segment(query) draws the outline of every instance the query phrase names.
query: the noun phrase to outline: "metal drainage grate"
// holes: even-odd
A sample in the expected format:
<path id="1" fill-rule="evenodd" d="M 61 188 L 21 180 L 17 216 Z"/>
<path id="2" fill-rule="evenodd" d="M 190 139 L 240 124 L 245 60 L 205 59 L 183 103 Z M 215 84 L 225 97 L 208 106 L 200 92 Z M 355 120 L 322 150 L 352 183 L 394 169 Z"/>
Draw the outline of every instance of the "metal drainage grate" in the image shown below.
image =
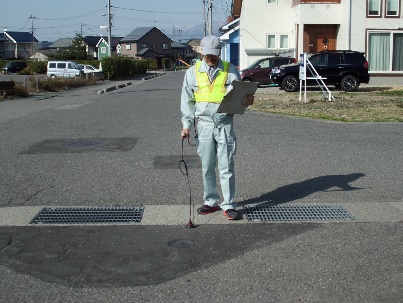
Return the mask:
<path id="1" fill-rule="evenodd" d="M 30 224 L 85 224 L 108 223 L 140 223 L 144 211 L 144 207 L 69 207 L 67 208 L 43 208 L 35 217 Z"/>
<path id="2" fill-rule="evenodd" d="M 338 204 L 294 204 L 290 205 L 272 205 L 244 207 L 244 214 L 249 221 L 258 222 L 281 222 L 298 221 L 296 222 L 305 221 L 315 222 L 344 221 L 351 221 L 356 220 L 354 216 L 348 212 L 345 208 Z"/>

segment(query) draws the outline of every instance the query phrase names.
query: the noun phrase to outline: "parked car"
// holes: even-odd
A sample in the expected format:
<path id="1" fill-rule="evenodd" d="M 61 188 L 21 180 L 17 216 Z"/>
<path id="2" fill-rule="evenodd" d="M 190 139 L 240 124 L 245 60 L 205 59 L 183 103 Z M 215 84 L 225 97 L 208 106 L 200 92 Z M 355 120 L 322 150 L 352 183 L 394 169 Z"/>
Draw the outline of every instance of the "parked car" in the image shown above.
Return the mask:
<path id="1" fill-rule="evenodd" d="M 67 78 L 76 77 L 82 77 L 84 73 L 77 63 L 72 61 L 48 61 L 47 70 L 47 76 L 52 78 L 59 77 Z"/>
<path id="2" fill-rule="evenodd" d="M 27 67 L 27 63 L 23 61 L 14 61 L 12 62 L 8 62 L 2 69 L 3 74 L 6 74 L 17 73 Z"/>
<path id="3" fill-rule="evenodd" d="M 96 77 L 99 79 L 103 80 L 104 79 L 104 75 L 101 69 L 98 69 L 91 65 L 82 64 L 78 64 L 79 66 L 83 71 L 85 75 Z"/>
<path id="4" fill-rule="evenodd" d="M 334 85 L 337 89 L 341 89 L 346 92 L 354 91 L 358 89 L 361 83 L 369 83 L 370 77 L 368 72 L 369 66 L 363 52 L 335 50 L 336 51 L 323 51 L 310 56 L 309 60 L 326 85 Z M 273 69 L 271 73 L 270 78 L 273 82 L 278 84 L 282 89 L 288 92 L 293 92 L 299 90 L 299 73 L 300 63 L 281 66 Z M 318 85 L 315 79 L 306 79 L 306 85 Z M 306 78 L 313 77 L 308 67 L 306 73 Z"/>
<path id="5" fill-rule="evenodd" d="M 81 69 L 82 69 L 84 73 L 101 72 L 103 71 L 100 69 L 98 69 L 91 65 L 79 64 L 78 64 Z"/>
<path id="6" fill-rule="evenodd" d="M 248 81 L 257 82 L 261 85 L 265 85 L 272 84 L 272 82 L 270 79 L 270 73 L 274 67 L 287 64 L 293 63 L 297 62 L 295 58 L 287 57 L 270 57 L 268 58 L 264 58 L 256 61 L 245 69 L 240 71 L 242 81 Z"/>

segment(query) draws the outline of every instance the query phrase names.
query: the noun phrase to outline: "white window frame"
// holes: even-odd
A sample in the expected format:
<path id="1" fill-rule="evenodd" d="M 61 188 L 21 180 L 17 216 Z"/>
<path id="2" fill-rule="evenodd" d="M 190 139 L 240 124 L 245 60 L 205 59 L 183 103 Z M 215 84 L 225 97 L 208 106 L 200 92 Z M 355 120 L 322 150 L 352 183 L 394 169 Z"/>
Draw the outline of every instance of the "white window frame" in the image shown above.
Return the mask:
<path id="1" fill-rule="evenodd" d="M 276 41 L 277 35 L 275 34 L 267 34 L 266 37 L 266 48 L 269 49 L 276 49 L 276 45 L 277 45 Z M 269 47 L 269 37 L 274 37 L 274 47 Z"/>
<path id="2" fill-rule="evenodd" d="M 290 38 L 288 34 L 280 34 L 279 37 L 279 48 L 282 49 L 289 49 L 289 38 Z M 287 44 L 284 48 L 284 45 L 283 48 L 281 44 L 282 40 L 281 42 L 282 37 L 287 37 Z"/>
<path id="3" fill-rule="evenodd" d="M 169 49 L 168 48 L 168 44 L 167 43 L 163 43 L 162 45 L 162 49 L 165 50 Z"/>
<path id="4" fill-rule="evenodd" d="M 378 1 L 378 14 L 374 15 L 376 14 L 370 14 L 370 2 L 371 0 L 367 0 L 367 16 L 370 17 L 381 17 L 381 8 L 383 0 L 372 0 L 373 1 Z"/>
<path id="5" fill-rule="evenodd" d="M 145 43 L 140 43 L 140 48 L 147 48 L 147 44 Z"/>
<path id="6" fill-rule="evenodd" d="M 126 44 L 126 48 L 125 49 L 127 50 L 131 50 L 131 44 Z"/>
<path id="7" fill-rule="evenodd" d="M 101 53 L 104 54 L 106 53 L 106 47 L 101 47 Z"/>

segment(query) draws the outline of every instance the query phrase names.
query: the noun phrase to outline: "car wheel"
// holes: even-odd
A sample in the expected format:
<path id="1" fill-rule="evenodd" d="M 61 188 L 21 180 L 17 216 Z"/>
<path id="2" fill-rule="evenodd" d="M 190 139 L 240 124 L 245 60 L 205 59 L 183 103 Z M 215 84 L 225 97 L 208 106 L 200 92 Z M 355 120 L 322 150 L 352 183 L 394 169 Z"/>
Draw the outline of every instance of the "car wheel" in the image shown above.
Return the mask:
<path id="1" fill-rule="evenodd" d="M 298 78 L 292 75 L 287 75 L 283 80 L 281 84 L 281 88 L 287 92 L 294 92 L 298 90 L 299 87 Z"/>
<path id="2" fill-rule="evenodd" d="M 245 78 L 241 80 L 247 82 L 251 82 L 253 81 L 249 78 Z"/>
<path id="3" fill-rule="evenodd" d="M 343 91 L 348 92 L 356 91 L 359 85 L 357 78 L 351 75 L 346 75 L 348 76 L 343 77 L 341 81 L 340 86 Z"/>

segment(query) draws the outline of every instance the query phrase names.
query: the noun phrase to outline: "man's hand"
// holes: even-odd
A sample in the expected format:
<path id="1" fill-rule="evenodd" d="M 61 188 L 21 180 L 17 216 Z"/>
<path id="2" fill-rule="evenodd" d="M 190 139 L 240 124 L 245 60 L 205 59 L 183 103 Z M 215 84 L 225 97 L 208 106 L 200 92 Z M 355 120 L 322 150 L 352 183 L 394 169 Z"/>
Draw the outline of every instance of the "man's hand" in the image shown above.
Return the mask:
<path id="1" fill-rule="evenodd" d="M 254 97 L 253 95 L 251 96 L 246 96 L 243 101 L 245 105 L 249 105 L 248 106 L 253 104 L 254 102 Z"/>
<path id="2" fill-rule="evenodd" d="M 189 138 L 190 137 L 189 128 L 185 128 L 183 129 L 182 129 L 181 133 L 181 137 L 182 139 L 187 138 Z"/>

